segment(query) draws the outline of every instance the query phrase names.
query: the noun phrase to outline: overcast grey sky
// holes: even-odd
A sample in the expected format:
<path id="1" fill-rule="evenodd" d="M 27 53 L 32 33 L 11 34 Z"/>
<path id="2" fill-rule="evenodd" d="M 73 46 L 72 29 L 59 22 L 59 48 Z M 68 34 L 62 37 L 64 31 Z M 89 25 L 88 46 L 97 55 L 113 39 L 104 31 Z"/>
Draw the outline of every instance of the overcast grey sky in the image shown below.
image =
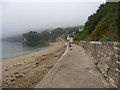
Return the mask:
<path id="1" fill-rule="evenodd" d="M 65 27 L 71 26 L 84 25 L 88 17 L 89 16 L 95 12 L 98 8 L 101 3 L 102 2 L 33 2 L 3 2 L 2 5 L 2 25 L 3 37 L 7 37 L 18 34 L 22 34 L 24 32 L 32 30 L 34 31 L 39 30 L 39 31 L 50 28 Z"/>

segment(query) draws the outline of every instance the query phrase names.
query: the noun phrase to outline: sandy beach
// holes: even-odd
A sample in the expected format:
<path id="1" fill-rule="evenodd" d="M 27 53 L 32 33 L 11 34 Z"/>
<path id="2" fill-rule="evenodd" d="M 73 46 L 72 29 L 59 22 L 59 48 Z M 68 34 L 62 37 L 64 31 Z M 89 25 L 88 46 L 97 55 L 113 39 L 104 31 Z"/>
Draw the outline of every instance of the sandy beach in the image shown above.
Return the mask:
<path id="1" fill-rule="evenodd" d="M 28 54 L 12 58 L 6 59 L 8 60 L 3 60 L 2 65 L 2 87 L 5 88 L 34 88 L 41 80 L 46 74 L 54 65 L 59 59 L 62 55 L 66 49 L 66 47 L 64 43 L 54 43 L 53 46 L 48 48 L 44 50 L 38 51 Z"/>

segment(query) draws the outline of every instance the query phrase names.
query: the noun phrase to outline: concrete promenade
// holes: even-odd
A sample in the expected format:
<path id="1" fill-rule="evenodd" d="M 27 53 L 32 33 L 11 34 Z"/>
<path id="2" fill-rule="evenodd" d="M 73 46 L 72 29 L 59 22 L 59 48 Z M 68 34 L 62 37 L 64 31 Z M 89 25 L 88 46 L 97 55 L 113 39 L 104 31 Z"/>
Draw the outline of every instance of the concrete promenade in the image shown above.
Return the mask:
<path id="1" fill-rule="evenodd" d="M 82 47 L 81 49 L 81 47 L 76 45 L 72 45 L 72 50 L 68 49 L 66 51 L 62 58 L 58 61 L 50 71 L 41 81 L 36 87 L 37 88 L 106 88 L 104 87 L 108 88 L 109 87 L 110 89 L 111 85 L 107 82 L 105 81 L 102 75 L 98 69 L 96 67 L 94 63 L 94 59 L 93 61 L 84 51 Z"/>

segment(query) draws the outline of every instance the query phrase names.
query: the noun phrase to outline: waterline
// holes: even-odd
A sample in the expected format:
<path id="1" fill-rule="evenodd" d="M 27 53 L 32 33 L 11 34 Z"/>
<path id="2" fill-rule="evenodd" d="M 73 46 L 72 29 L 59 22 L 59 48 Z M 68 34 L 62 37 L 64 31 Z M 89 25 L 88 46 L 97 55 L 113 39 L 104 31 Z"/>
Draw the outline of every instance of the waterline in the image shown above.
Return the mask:
<path id="1" fill-rule="evenodd" d="M 20 42 L 9 42 L 3 41 L 2 44 L 2 57 L 0 57 L 0 58 L 4 59 L 17 56 L 26 54 L 31 53 L 35 51 L 42 50 L 49 47 L 50 45 L 47 43 L 33 44 L 29 44 L 31 45 L 24 44 Z"/>

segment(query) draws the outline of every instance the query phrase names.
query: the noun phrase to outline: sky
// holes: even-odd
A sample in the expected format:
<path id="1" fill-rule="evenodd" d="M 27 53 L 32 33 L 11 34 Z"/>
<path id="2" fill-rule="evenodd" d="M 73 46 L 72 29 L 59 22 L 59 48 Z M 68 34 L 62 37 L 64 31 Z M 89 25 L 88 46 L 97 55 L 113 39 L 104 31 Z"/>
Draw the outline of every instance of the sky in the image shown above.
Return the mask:
<path id="1" fill-rule="evenodd" d="M 102 2 L 66 2 L 53 2 L 55 1 L 49 2 L 14 2 L 14 0 L 12 2 L 8 2 L 6 1 L 2 2 L 2 34 L 3 38 L 5 37 L 9 37 L 11 36 L 23 34 L 24 32 L 33 31 L 39 31 L 39 32 L 46 29 L 52 28 L 63 27 L 76 26 L 80 25 L 84 25 L 87 20 L 88 16 L 89 16 L 94 13 L 95 13 L 101 3 L 104 3 Z"/>

